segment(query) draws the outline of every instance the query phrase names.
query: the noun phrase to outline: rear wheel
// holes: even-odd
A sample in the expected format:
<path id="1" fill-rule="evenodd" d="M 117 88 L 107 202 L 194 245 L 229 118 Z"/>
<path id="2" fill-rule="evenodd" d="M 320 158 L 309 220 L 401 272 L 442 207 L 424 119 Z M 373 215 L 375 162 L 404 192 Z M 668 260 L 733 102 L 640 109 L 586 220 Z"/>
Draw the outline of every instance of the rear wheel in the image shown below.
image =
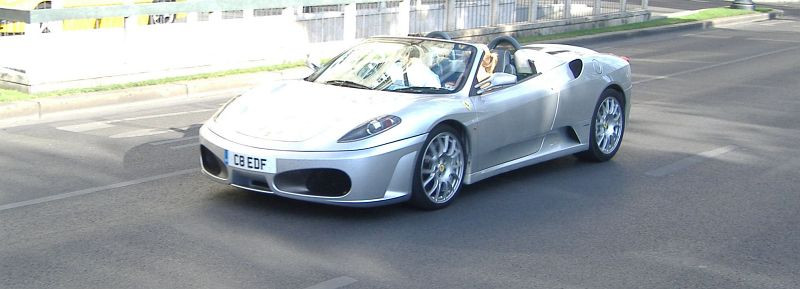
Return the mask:
<path id="1" fill-rule="evenodd" d="M 577 155 L 585 160 L 600 162 L 606 161 L 612 158 L 617 152 L 621 144 L 624 133 L 626 118 L 623 97 L 619 91 L 611 89 L 607 89 L 602 94 L 597 103 L 592 117 L 592 121 L 590 129 L 589 149 Z"/>
<path id="2" fill-rule="evenodd" d="M 460 133 L 450 126 L 442 125 L 431 131 L 417 160 L 414 174 L 411 204 L 419 208 L 432 210 L 442 208 L 450 204 L 460 190 L 465 170 L 466 157 Z"/>

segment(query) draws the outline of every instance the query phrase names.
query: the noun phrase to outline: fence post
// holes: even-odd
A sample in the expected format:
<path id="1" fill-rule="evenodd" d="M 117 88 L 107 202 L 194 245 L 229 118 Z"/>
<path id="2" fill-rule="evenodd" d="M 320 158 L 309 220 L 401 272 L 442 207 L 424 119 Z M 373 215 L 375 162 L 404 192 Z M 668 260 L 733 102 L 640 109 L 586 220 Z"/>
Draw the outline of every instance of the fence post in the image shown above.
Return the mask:
<path id="1" fill-rule="evenodd" d="M 498 22 L 498 16 L 499 4 L 499 0 L 490 0 L 490 6 L 489 25 L 492 26 L 496 26 Z"/>
<path id="2" fill-rule="evenodd" d="M 598 16 L 602 14 L 602 1 L 600 0 L 595 0 L 593 10 L 593 14 L 594 16 Z M 648 0 L 644 0 L 642 1 L 646 1 Z"/>
<path id="3" fill-rule="evenodd" d="M 55 21 L 36 23 L 26 23 L 24 26 L 24 34 L 30 36 L 41 34 L 46 30 L 49 33 L 59 33 L 63 31 L 64 19 L 59 21 Z M 54 0 L 50 2 L 50 7 L 45 9 L 60 9 L 64 8 L 62 0 Z M 30 9 L 33 11 L 38 9 Z"/>
<path id="4" fill-rule="evenodd" d="M 200 17 L 199 17 L 201 12 L 189 12 L 187 13 L 186 14 L 186 21 L 187 23 L 191 23 L 198 22 Z M 126 26 L 127 28 L 127 24 L 126 22 Z"/>
<path id="5" fill-rule="evenodd" d="M 356 39 L 357 31 L 356 32 L 357 26 L 357 4 L 355 3 L 344 4 L 343 18 L 344 16 L 343 23 L 343 40 L 352 40 Z"/>
<path id="6" fill-rule="evenodd" d="M 124 22 L 123 26 L 125 30 L 129 30 L 136 29 L 138 25 L 138 21 L 139 15 L 132 15 L 124 17 Z M 123 5 L 136 5 L 135 0 L 125 0 L 124 2 L 123 0 Z"/>
<path id="7" fill-rule="evenodd" d="M 531 0 L 530 7 L 529 5 L 528 21 L 531 22 L 536 22 L 538 17 L 538 0 Z"/>
<path id="8" fill-rule="evenodd" d="M 59 20 L 61 21 L 56 21 L 48 22 L 45 24 L 49 29 L 51 34 L 52 33 L 59 33 L 63 31 L 64 24 L 64 20 Z M 64 7 L 64 1 L 62 0 L 52 0 L 51 3 L 51 9 L 63 9 Z"/>
<path id="9" fill-rule="evenodd" d="M 451 31 L 456 30 L 457 18 L 456 20 L 457 15 L 456 10 L 456 1 L 454 0 L 446 0 L 445 9 L 445 14 L 446 18 L 445 23 L 445 30 L 447 31 Z"/>
<path id="10" fill-rule="evenodd" d="M 403 0 L 399 3 L 398 10 L 398 21 L 397 25 L 400 29 L 396 33 L 403 36 L 407 36 L 410 31 L 410 20 L 411 0 Z"/>
<path id="11" fill-rule="evenodd" d="M 243 9 L 242 12 L 242 18 L 246 20 L 254 17 L 255 9 L 251 8 L 249 9 Z"/>
<path id="12" fill-rule="evenodd" d="M 571 4 L 572 0 L 564 0 L 564 19 L 569 19 L 572 17 L 571 14 Z"/>
<path id="13" fill-rule="evenodd" d="M 221 21 L 222 19 L 222 11 L 210 11 L 208 15 L 208 21 L 211 22 Z"/>

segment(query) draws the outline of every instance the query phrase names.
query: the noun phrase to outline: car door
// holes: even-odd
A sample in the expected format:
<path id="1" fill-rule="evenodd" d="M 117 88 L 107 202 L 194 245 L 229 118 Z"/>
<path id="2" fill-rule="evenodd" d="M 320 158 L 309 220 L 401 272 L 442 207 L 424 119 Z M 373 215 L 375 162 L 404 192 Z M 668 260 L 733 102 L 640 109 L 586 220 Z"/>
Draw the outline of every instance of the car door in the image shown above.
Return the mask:
<path id="1" fill-rule="evenodd" d="M 476 117 L 476 141 L 473 150 L 473 170 L 477 172 L 486 169 L 538 152 L 542 145 L 545 135 L 551 130 L 558 105 L 559 91 L 560 84 L 564 81 L 550 73 L 546 73 L 523 81 L 507 88 L 487 92 L 480 95 L 472 96 L 472 102 L 475 107 Z"/>
<path id="2" fill-rule="evenodd" d="M 598 98 L 607 85 L 603 75 L 602 65 L 597 60 L 593 59 L 587 58 L 588 61 L 577 59 L 569 63 L 575 67 L 570 72 L 571 79 L 567 81 L 561 90 L 557 117 L 554 122 L 554 127 L 572 127 L 576 129 L 581 143 L 588 143 L 588 133 L 594 108 Z"/>

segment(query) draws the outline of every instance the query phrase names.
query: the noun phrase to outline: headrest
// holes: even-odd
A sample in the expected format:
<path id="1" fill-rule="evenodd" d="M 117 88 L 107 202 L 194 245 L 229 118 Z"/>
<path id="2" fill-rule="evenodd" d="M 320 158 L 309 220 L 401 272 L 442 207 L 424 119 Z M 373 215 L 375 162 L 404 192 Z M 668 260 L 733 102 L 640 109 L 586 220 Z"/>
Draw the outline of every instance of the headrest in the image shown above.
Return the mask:
<path id="1" fill-rule="evenodd" d="M 514 74 L 513 70 L 513 67 L 509 68 L 512 64 L 512 55 L 510 51 L 503 49 L 495 49 L 491 51 L 497 55 L 497 64 L 495 68 L 494 72 L 501 72 Z"/>

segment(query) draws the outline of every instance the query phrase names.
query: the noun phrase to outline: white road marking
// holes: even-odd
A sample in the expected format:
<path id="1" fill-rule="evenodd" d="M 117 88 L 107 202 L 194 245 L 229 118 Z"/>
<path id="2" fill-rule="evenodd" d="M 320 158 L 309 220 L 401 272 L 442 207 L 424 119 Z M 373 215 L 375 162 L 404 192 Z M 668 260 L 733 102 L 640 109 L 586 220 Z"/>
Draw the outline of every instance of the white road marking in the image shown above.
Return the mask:
<path id="1" fill-rule="evenodd" d="M 77 133 L 94 130 L 102 129 L 106 128 L 113 127 L 113 125 L 107 122 L 91 122 L 87 123 L 57 127 L 56 129 L 64 131 L 76 132 Z"/>
<path id="2" fill-rule="evenodd" d="M 155 145 L 153 146 L 168 144 L 180 142 L 197 139 L 200 137 L 198 136 L 192 136 L 190 137 L 185 137 L 176 139 L 172 139 L 168 140 L 160 141 L 150 143 L 150 145 Z"/>
<path id="3" fill-rule="evenodd" d="M 117 120 L 110 120 L 109 122 L 113 123 L 116 122 L 131 121 L 148 119 L 175 116 L 190 114 L 205 112 L 214 111 L 217 109 L 201 109 L 197 110 L 179 112 L 153 115 L 135 117 L 119 119 Z"/>
<path id="4" fill-rule="evenodd" d="M 112 135 L 109 137 L 113 139 L 126 138 L 131 138 L 136 137 L 149 136 L 173 132 L 173 130 L 156 128 L 158 129 L 141 129 Z"/>
<path id="5" fill-rule="evenodd" d="M 195 147 L 199 147 L 199 142 L 197 142 L 195 143 L 185 144 L 183 145 L 173 146 L 169 148 L 175 150 L 186 148 Z"/>
<path id="6" fill-rule="evenodd" d="M 317 284 L 310 287 L 304 289 L 335 289 L 345 287 L 358 281 L 352 277 L 345 276 L 340 277 L 325 281 Z"/>
<path id="7" fill-rule="evenodd" d="M 648 82 L 656 80 L 661 80 L 670 78 L 681 75 L 688 74 L 705 70 L 711 69 L 722 66 L 744 62 L 754 59 L 790 51 L 800 49 L 800 46 L 796 46 L 773 51 L 750 56 L 733 60 L 710 65 L 697 68 L 674 73 L 662 76 L 641 80 L 633 82 L 633 84 L 639 84 Z"/>
<path id="8" fill-rule="evenodd" d="M 705 34 L 685 34 L 681 36 L 690 37 L 700 38 L 719 39 L 730 39 L 734 37 L 730 36 L 724 36 Z"/>
<path id="9" fill-rule="evenodd" d="M 140 129 L 132 131 L 125 132 L 109 136 L 109 137 L 113 139 L 126 138 L 130 138 L 148 136 L 163 134 L 168 133 L 179 133 L 187 130 L 192 126 L 184 126 L 186 127 L 172 128 L 154 128 Z"/>
<path id="10" fill-rule="evenodd" d="M 635 63 L 636 62 L 660 63 L 695 63 L 706 64 L 713 63 L 715 62 L 707 61 L 690 60 L 682 59 L 662 59 L 640 58 L 632 58 L 631 61 Z"/>
<path id="11" fill-rule="evenodd" d="M 731 267 L 708 260 L 700 259 L 693 256 L 670 254 L 659 252 L 627 252 L 624 254 L 648 262 L 665 265 L 684 270 L 698 271 L 702 274 L 708 274 L 730 280 L 736 280 L 741 284 L 745 284 L 753 288 L 796 288 L 791 284 L 796 284 L 796 277 L 791 275 L 779 274 L 766 274 L 749 271 L 745 266 L 735 267 Z"/>
<path id="12" fill-rule="evenodd" d="M 653 75 L 637 73 L 632 73 L 633 78 L 634 77 L 648 78 L 652 78 L 665 77 L 663 76 L 657 75 Z"/>
<path id="13" fill-rule="evenodd" d="M 199 169 L 194 168 L 148 177 L 118 183 L 109 185 L 91 188 L 65 193 L 19 202 L 2 205 L 0 205 L 0 211 L 2 211 L 34 205 L 68 198 L 95 193 L 108 190 L 121 188 L 167 178 L 180 176 L 198 172 Z"/>
<path id="14" fill-rule="evenodd" d="M 683 170 L 707 160 L 713 159 L 728 152 L 735 150 L 736 146 L 731 145 L 700 153 L 680 160 L 671 164 L 646 172 L 646 175 L 657 177 L 662 177 Z"/>
<path id="15" fill-rule="evenodd" d="M 233 88 L 235 89 L 230 89 L 219 91 L 213 91 L 198 93 L 191 93 L 192 97 L 199 98 L 203 98 L 215 95 L 225 94 L 224 95 L 232 94 L 237 95 L 242 94 L 250 90 L 250 88 Z M 220 104 L 223 104 L 227 102 L 224 102 Z"/>
<path id="16" fill-rule="evenodd" d="M 777 25 L 787 24 L 790 23 L 794 23 L 794 21 L 780 20 L 770 20 L 772 21 L 761 22 L 757 25 L 762 26 L 766 26 L 773 27 Z"/>
<path id="17" fill-rule="evenodd" d="M 213 109 L 203 109 L 188 111 L 143 116 L 127 118 L 120 119 L 86 123 L 80 124 L 57 127 L 55 128 L 60 130 L 74 132 L 83 132 L 101 129 L 108 128 L 115 126 L 115 123 L 140 120 L 175 116 L 198 113 L 214 111 L 217 109 L 215 108 Z"/>
<path id="18" fill-rule="evenodd" d="M 790 43 L 800 43 L 800 41 L 792 40 L 775 39 L 759 38 L 748 38 L 748 40 L 761 41 L 777 42 Z"/>

